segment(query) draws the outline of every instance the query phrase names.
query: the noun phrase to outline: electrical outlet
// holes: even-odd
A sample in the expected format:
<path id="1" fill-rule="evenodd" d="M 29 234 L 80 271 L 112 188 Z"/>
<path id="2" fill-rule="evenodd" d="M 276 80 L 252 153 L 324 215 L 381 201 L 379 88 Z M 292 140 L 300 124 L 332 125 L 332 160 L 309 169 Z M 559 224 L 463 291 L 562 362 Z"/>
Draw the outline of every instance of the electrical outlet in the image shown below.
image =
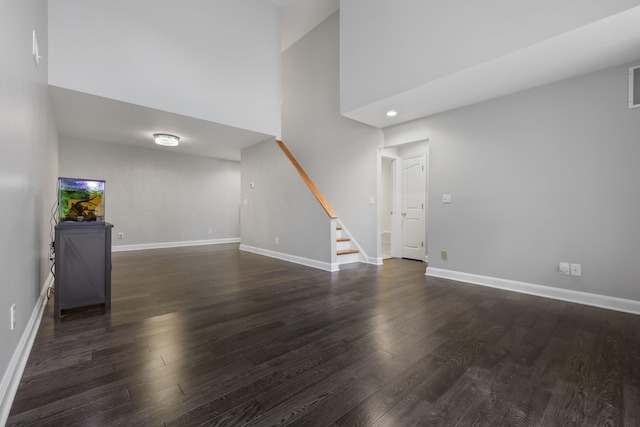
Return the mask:
<path id="1" fill-rule="evenodd" d="M 16 304 L 13 304 L 11 307 L 10 314 L 11 326 L 11 330 L 13 330 L 15 329 L 16 321 Z"/>
<path id="2" fill-rule="evenodd" d="M 123 238 L 124 240 L 124 234 L 123 232 L 119 232 L 118 235 L 118 239 L 122 240 Z"/>
<path id="3" fill-rule="evenodd" d="M 581 276 L 581 264 L 572 264 L 574 263 L 570 264 L 571 275 L 574 276 Z"/>
<path id="4" fill-rule="evenodd" d="M 444 260 L 448 260 L 448 251 L 446 250 L 441 250 L 441 259 Z"/>
<path id="5" fill-rule="evenodd" d="M 275 244 L 279 244 L 279 237 L 276 236 L 275 239 Z"/>
<path id="6" fill-rule="evenodd" d="M 213 233 L 212 229 L 208 229 L 208 234 L 211 234 L 209 235 L 213 234 Z"/>

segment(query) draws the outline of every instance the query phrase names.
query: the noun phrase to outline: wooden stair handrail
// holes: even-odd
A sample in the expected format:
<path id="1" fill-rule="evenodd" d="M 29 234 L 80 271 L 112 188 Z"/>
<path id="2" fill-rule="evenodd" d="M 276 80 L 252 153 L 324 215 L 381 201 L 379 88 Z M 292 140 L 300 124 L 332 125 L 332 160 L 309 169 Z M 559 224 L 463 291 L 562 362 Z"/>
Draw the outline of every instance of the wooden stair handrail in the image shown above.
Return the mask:
<path id="1" fill-rule="evenodd" d="M 277 143 L 290 161 L 317 200 L 329 216 L 330 218 L 335 219 L 339 217 L 337 215 L 327 201 L 300 165 L 295 158 L 282 141 L 276 140 Z"/>

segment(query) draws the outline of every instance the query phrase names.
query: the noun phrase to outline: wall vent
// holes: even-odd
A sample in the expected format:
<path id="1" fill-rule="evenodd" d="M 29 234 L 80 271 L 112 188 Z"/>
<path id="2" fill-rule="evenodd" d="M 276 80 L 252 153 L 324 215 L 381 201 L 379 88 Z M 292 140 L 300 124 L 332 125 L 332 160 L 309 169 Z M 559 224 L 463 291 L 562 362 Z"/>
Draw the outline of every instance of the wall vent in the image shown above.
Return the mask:
<path id="1" fill-rule="evenodd" d="M 640 107 L 640 66 L 629 67 L 629 108 L 636 108 Z"/>

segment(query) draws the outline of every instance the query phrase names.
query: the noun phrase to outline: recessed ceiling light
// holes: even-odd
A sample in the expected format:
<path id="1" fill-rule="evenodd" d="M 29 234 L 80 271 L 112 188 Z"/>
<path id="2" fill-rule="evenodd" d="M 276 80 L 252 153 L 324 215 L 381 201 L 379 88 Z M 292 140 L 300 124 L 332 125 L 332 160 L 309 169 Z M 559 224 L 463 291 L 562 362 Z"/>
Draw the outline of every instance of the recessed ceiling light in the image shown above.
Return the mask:
<path id="1" fill-rule="evenodd" d="M 395 110 L 391 110 L 386 113 L 386 115 L 389 117 L 393 117 L 397 115 L 397 112 Z"/>
<path id="2" fill-rule="evenodd" d="M 153 135 L 156 144 L 164 146 L 177 146 L 179 143 L 180 138 L 177 136 L 169 134 L 163 134 L 159 133 Z"/>

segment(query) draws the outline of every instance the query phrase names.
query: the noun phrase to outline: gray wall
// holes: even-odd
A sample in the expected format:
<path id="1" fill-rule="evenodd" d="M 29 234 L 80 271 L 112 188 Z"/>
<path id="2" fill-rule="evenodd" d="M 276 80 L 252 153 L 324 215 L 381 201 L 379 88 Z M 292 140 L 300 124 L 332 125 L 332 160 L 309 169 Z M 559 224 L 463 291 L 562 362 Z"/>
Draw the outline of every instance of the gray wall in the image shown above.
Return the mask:
<path id="1" fill-rule="evenodd" d="M 50 67 L 50 84 L 69 89 L 276 136 L 280 134 L 280 8 L 275 2 L 260 0 L 191 0 L 186 3 L 174 0 L 82 0 L 51 0 L 49 13 L 52 59 Z"/>
<path id="2" fill-rule="evenodd" d="M 99 179 L 105 180 L 105 219 L 114 224 L 114 246 L 123 245 L 191 241 L 239 237 L 240 173 L 239 162 L 195 156 L 114 144 L 67 140 L 63 139 L 60 144 L 60 176 Z M 124 240 L 118 240 L 119 232 L 124 233 Z"/>
<path id="3" fill-rule="evenodd" d="M 242 150 L 242 199 L 241 220 L 242 244 L 256 248 L 296 256 L 327 263 L 331 262 L 330 243 L 330 220 L 328 216 L 274 140 L 269 140 Z M 274 243 L 277 236 L 280 243 Z M 249 187 L 252 182 L 255 188 Z"/>
<path id="4" fill-rule="evenodd" d="M 386 129 L 385 136 L 390 140 L 429 138 L 430 147 L 429 182 L 429 233 L 430 267 L 450 270 L 635 300 L 640 300 L 640 263 L 636 260 L 640 254 L 640 197 L 640 109 L 627 110 L 628 65 L 612 68 Z M 560 275 L 557 270 L 560 261 L 582 264 L 582 277 Z M 452 193 L 453 204 L 441 204 L 442 193 Z M 438 258 L 441 248 L 449 251 L 449 261 Z"/>
<path id="5" fill-rule="evenodd" d="M 598 0 L 541 0 L 525 2 L 516 2 L 509 0 L 487 0 L 480 2 L 469 2 L 429 0 L 351 0 L 341 2 L 341 92 L 342 112 L 348 112 L 386 98 L 505 56 L 601 20 L 639 5 L 638 0 L 612 0 L 603 2 Z M 543 75 L 545 66 L 535 71 L 538 76 Z"/>
<path id="6" fill-rule="evenodd" d="M 284 52 L 282 57 L 283 87 L 283 140 L 336 212 L 345 226 L 370 257 L 377 256 L 376 222 L 378 205 L 369 205 L 369 197 L 377 195 L 377 148 L 383 145 L 383 136 L 380 130 L 340 116 L 339 109 L 339 13 L 338 11 Z"/>
<path id="7" fill-rule="evenodd" d="M 56 199 L 55 189 L 58 168 L 57 153 L 57 134 L 47 86 L 47 3 L 37 0 L 0 0 L 0 51 L 2 55 L 2 64 L 0 68 L 0 151 L 0 198 L 2 205 L 2 220 L 0 224 L 0 320 L 0 375 L 5 379 L 9 362 L 17 347 L 49 272 L 50 264 L 48 260 L 50 209 Z M 32 29 L 36 29 L 42 61 L 37 69 L 31 53 Z M 10 306 L 15 303 L 17 310 L 16 330 L 10 331 Z"/>

